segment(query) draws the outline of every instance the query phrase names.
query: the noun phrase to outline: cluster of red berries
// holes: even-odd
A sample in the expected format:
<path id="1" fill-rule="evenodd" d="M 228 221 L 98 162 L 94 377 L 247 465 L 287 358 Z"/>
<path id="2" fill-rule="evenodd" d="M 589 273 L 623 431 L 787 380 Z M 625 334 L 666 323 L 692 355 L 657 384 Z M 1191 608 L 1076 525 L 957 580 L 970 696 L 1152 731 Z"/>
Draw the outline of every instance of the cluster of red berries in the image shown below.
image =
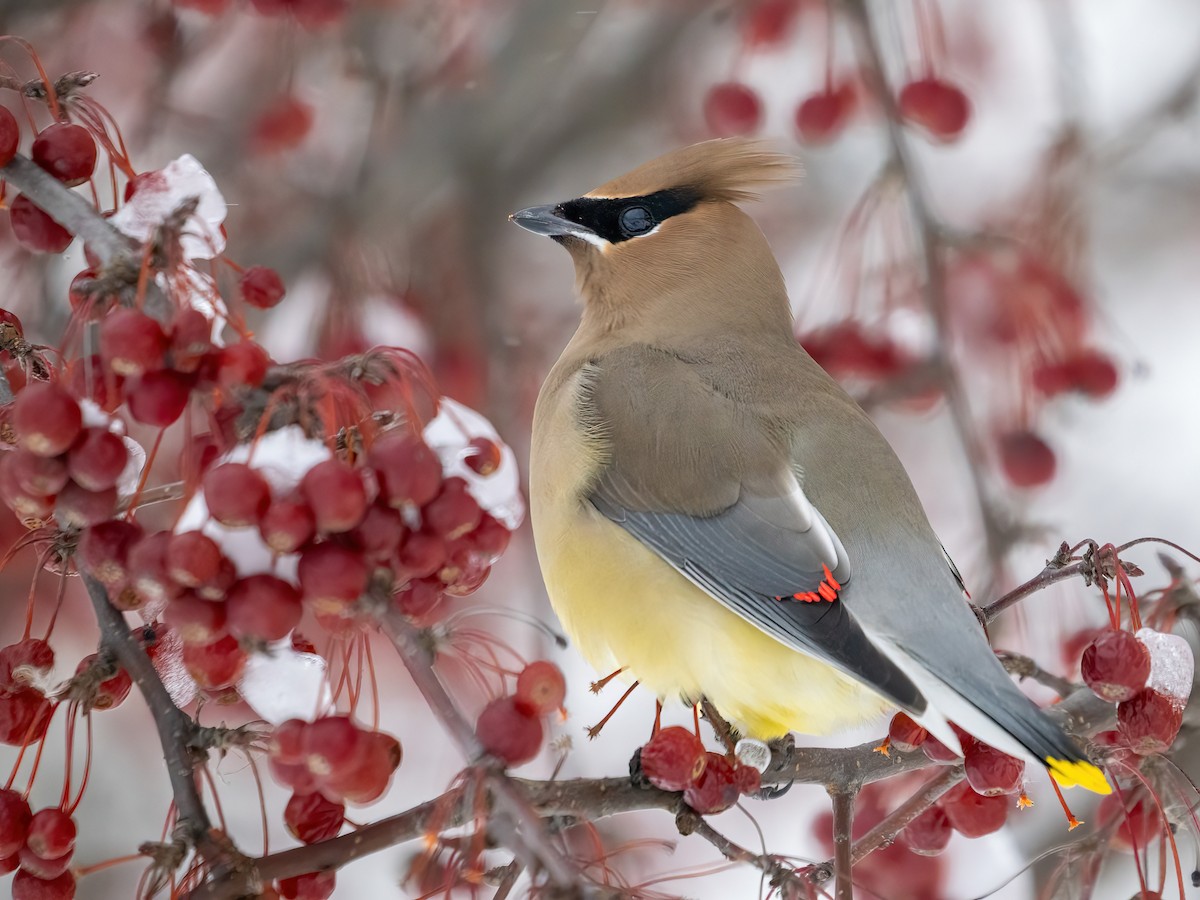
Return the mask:
<path id="1" fill-rule="evenodd" d="M 312 843 L 336 835 L 340 829 L 344 803 L 367 804 L 380 798 L 385 792 L 402 756 L 401 746 L 395 738 L 382 732 L 362 728 L 348 715 L 330 715 L 308 722 L 298 719 L 287 720 L 273 729 L 268 748 L 270 770 L 277 781 L 295 792 L 285 817 L 289 830 L 304 843 Z"/>
<path id="2" fill-rule="evenodd" d="M 31 157 L 34 162 L 67 186 L 80 185 L 92 177 L 97 160 L 97 145 L 91 133 L 83 126 L 66 122 L 58 122 L 47 127 L 36 136 L 31 149 Z M 10 220 L 14 235 L 23 246 L 38 252 L 60 253 L 72 242 L 73 235 L 23 194 L 13 199 L 9 206 Z M 0 107 L 0 165 L 7 165 L 16 154 L 20 138 L 20 130 L 16 119 L 7 108 Z"/>
<path id="3" fill-rule="evenodd" d="M 841 320 L 799 336 L 800 343 L 815 361 L 833 377 L 841 379 L 861 379 L 867 381 L 880 381 L 900 375 L 916 362 L 912 356 L 887 336 L 868 332 L 861 323 L 851 320 Z"/>
<path id="4" fill-rule="evenodd" d="M 738 761 L 731 762 L 726 755 L 706 750 L 699 738 L 693 732 L 681 727 L 673 726 L 660 729 L 640 751 L 641 771 L 649 782 L 662 790 L 683 792 L 685 801 L 695 812 L 707 815 L 719 813 L 732 807 L 742 795 L 755 794 L 761 789 L 761 774 L 758 769 Z"/>
<path id="5" fill-rule="evenodd" d="M 1096 741 L 1103 746 L 1131 751 L 1139 757 L 1166 752 L 1174 741 L 1182 725 L 1182 704 L 1175 699 L 1147 686 L 1151 671 L 1151 654 L 1144 643 L 1128 631 L 1110 628 L 1097 636 L 1084 650 L 1080 664 L 1083 680 L 1099 698 L 1117 704 L 1117 728 L 1115 732 L 1103 732 L 1096 736 Z"/>
<path id="6" fill-rule="evenodd" d="M 934 140 L 945 142 L 956 140 L 965 130 L 971 115 L 971 102 L 960 87 L 934 74 L 930 65 L 926 73 L 905 83 L 896 97 L 896 109 L 904 121 L 918 128 Z M 813 145 L 829 143 L 841 135 L 859 110 L 867 107 L 861 100 L 861 87 L 854 78 L 834 79 L 832 63 L 826 65 L 827 75 L 822 88 L 799 99 L 793 114 L 794 124 L 801 141 Z M 752 134 L 760 129 L 764 119 L 764 106 L 757 92 L 745 83 L 731 80 L 714 85 L 705 96 L 703 106 L 705 122 L 712 133 L 719 137 Z M 743 22 L 742 42 L 747 53 L 784 45 L 795 21 L 805 4 L 804 0 L 765 0 L 751 6 Z M 823 26 L 821 32 L 825 54 L 831 53 L 826 30 Z"/>
<path id="7" fill-rule="evenodd" d="M 17 872 L 11 887 L 13 900 L 69 900 L 75 896 L 75 879 L 69 868 L 76 844 L 76 825 L 70 814 L 58 807 L 42 809 L 33 814 L 26 799 L 19 792 L 4 788 L 0 793 L 0 874 Z"/>
<path id="8" fill-rule="evenodd" d="M 939 855 L 946 847 L 954 830 L 969 838 L 981 837 L 1003 828 L 1012 804 L 1011 796 L 1022 794 L 1025 762 L 1003 753 L 953 726 L 962 747 L 966 780 L 949 791 L 933 806 L 907 826 L 900 836 L 901 842 L 913 852 L 923 855 Z M 889 725 L 888 745 L 905 753 L 919 748 L 932 760 L 946 763 L 960 757 L 904 713 L 896 713 Z"/>
<path id="9" fill-rule="evenodd" d="M 562 712 L 566 689 L 565 681 L 559 668 L 549 661 L 537 660 L 526 665 L 517 678 L 514 693 L 491 700 L 478 717 L 476 724 L 476 735 L 485 750 L 508 766 L 520 765 L 533 759 L 541 748 L 545 735 L 542 718 L 555 712 Z"/>

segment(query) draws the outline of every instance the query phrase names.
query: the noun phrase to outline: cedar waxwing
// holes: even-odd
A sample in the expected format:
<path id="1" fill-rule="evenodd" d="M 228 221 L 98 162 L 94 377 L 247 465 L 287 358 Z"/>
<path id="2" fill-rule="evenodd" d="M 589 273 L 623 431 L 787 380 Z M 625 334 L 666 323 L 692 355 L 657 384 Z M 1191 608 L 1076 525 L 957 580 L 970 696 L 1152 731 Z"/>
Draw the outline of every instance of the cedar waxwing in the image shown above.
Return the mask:
<path id="1" fill-rule="evenodd" d="M 767 741 L 792 731 L 820 734 L 856 725 L 894 705 L 904 709 L 949 747 L 960 748 L 947 719 L 995 747 L 1046 766 L 1059 782 L 1108 794 L 1109 784 L 1060 727 L 1019 691 L 996 657 L 967 601 L 961 578 L 938 540 L 901 462 L 867 415 L 796 343 L 784 280 L 763 233 L 735 203 L 753 198 L 751 190 L 794 179 L 795 162 L 742 139 L 697 144 L 660 157 L 572 201 L 518 211 L 511 220 L 564 246 L 573 258 L 583 307 L 581 324 L 541 388 L 535 411 L 530 469 L 531 516 L 537 551 L 552 605 L 585 658 L 602 674 L 619 669 L 662 698 L 707 699 L 745 736 Z"/>

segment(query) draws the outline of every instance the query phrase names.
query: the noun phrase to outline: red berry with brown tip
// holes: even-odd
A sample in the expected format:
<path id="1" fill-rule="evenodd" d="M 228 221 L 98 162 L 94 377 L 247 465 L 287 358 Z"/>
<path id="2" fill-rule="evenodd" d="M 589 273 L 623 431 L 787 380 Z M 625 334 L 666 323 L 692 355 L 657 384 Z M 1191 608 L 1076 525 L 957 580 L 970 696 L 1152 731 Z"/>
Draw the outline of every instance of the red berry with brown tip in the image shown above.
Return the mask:
<path id="1" fill-rule="evenodd" d="M 1039 436 L 1028 429 L 1018 429 L 1001 435 L 998 441 L 998 448 L 1002 471 L 1014 486 L 1025 488 L 1041 486 L 1052 480 L 1056 471 L 1056 459 L 1053 449 Z"/>
<path id="2" fill-rule="evenodd" d="M 236 637 L 259 642 L 272 642 L 286 637 L 299 623 L 302 613 L 301 593 L 289 583 L 269 574 L 256 574 L 237 581 L 227 593 L 227 629 Z"/>
<path id="3" fill-rule="evenodd" d="M 438 607 L 444 595 L 442 582 L 438 579 L 414 578 L 395 594 L 394 601 L 397 608 L 405 615 L 415 620 L 422 621 Z"/>
<path id="4" fill-rule="evenodd" d="M 540 719 L 512 696 L 506 696 L 491 701 L 480 714 L 476 724 L 476 734 L 486 751 L 508 766 L 516 766 L 532 760 L 540 750 L 544 737 L 544 729 Z"/>
<path id="5" fill-rule="evenodd" d="M 57 456 L 67 451 L 78 436 L 82 428 L 82 413 L 76 400 L 59 383 L 39 382 L 27 386 L 16 398 L 13 406 L 11 422 L 21 447 L 36 455 L 47 457 Z"/>
<path id="6" fill-rule="evenodd" d="M 212 642 L 204 644 L 183 644 L 182 659 L 188 672 L 201 688 L 210 691 L 219 691 L 233 686 L 241 676 L 247 660 L 247 655 L 234 637 L 227 635 Z"/>
<path id="7" fill-rule="evenodd" d="M 734 768 L 735 782 L 740 795 L 756 795 L 762 788 L 761 773 L 757 768 L 738 762 Z"/>
<path id="8" fill-rule="evenodd" d="M 11 470 L 11 474 L 20 488 L 32 495 L 53 496 L 66 486 L 69 476 L 66 461 L 60 456 L 46 457 L 37 455 L 23 448 L 19 448 L 4 456 L 4 464 Z"/>
<path id="9" fill-rule="evenodd" d="M 161 604 L 179 592 L 179 588 L 169 574 L 168 549 L 172 536 L 170 532 L 162 531 L 148 534 L 134 545 L 129 551 L 128 566 L 135 590 L 146 600 Z"/>
<path id="10" fill-rule="evenodd" d="M 1117 705 L 1117 727 L 1131 749 L 1139 755 L 1144 756 L 1166 752 L 1174 741 L 1182 725 L 1182 711 L 1171 699 L 1154 690 L 1145 689 L 1132 698 Z"/>
<path id="11" fill-rule="evenodd" d="M 178 585 L 188 588 L 196 588 L 217 579 L 220 573 L 223 556 L 219 547 L 213 539 L 199 531 L 188 531 L 171 535 L 168 541 L 166 551 L 167 572 Z"/>
<path id="12" fill-rule="evenodd" d="M 90 491 L 70 481 L 58 495 L 55 504 L 55 517 L 62 526 L 80 528 L 98 524 L 112 517 L 118 499 L 116 489 L 111 487 L 100 491 Z"/>
<path id="13" fill-rule="evenodd" d="M 939 800 L 939 804 L 944 811 L 955 830 L 969 838 L 976 838 L 998 831 L 1005 824 L 1010 802 L 1005 796 L 982 796 L 964 782 L 957 785 Z"/>
<path id="14" fill-rule="evenodd" d="M 795 113 L 795 123 L 801 139 L 808 144 L 818 145 L 831 142 L 841 134 L 850 118 L 854 103 L 854 91 L 848 84 L 841 87 L 811 95 L 801 102 Z"/>
<path id="15" fill-rule="evenodd" d="M 924 856 L 936 856 L 941 854 L 946 848 L 952 835 L 953 830 L 946 812 L 940 806 L 934 805 L 910 822 L 898 836 L 899 842 L 912 852 Z"/>
<path id="16" fill-rule="evenodd" d="M 302 763 L 304 759 L 304 735 L 308 727 L 308 723 L 300 719 L 289 719 L 276 726 L 272 732 L 268 745 L 268 754 L 272 758 L 288 764 L 295 764 Z"/>
<path id="17" fill-rule="evenodd" d="M 132 679 L 124 668 L 118 667 L 115 673 L 107 679 L 97 685 L 97 692 L 90 700 L 90 709 L 105 710 L 113 708 L 121 704 L 131 691 L 132 685 Z M 77 675 L 82 674 L 98 662 L 99 654 L 91 654 L 79 662 L 76 671 Z"/>
<path id="18" fill-rule="evenodd" d="M 246 339 L 229 345 L 216 352 L 211 364 L 211 377 L 218 385 L 227 390 L 245 387 L 257 387 L 262 384 L 273 362 L 267 351 L 254 341 Z"/>
<path id="19" fill-rule="evenodd" d="M 642 772 L 651 783 L 664 790 L 679 791 L 686 789 L 703 775 L 708 759 L 701 741 L 690 730 L 675 726 L 660 729 L 642 748 L 640 756 Z"/>
<path id="20" fill-rule="evenodd" d="M 10 223 L 14 236 L 24 247 L 35 252 L 52 253 L 61 253 L 69 246 L 73 239 L 72 233 L 41 209 L 26 195 L 22 194 L 13 199 L 9 207 Z"/>
<path id="21" fill-rule="evenodd" d="M 437 496 L 441 488 L 443 472 L 440 460 L 435 452 L 418 436 L 402 431 L 393 431 L 381 435 L 372 446 L 367 457 L 368 464 L 375 470 L 385 502 L 394 509 L 410 504 L 423 507 Z"/>
<path id="22" fill-rule="evenodd" d="M 321 794 L 315 792 L 307 794 L 294 794 L 286 805 L 284 812 L 284 820 L 289 833 L 304 844 L 311 844 L 334 837 L 339 833 L 344 822 L 345 808 L 342 803 L 330 801 Z"/>
<path id="23" fill-rule="evenodd" d="M 433 575 L 441 570 L 446 560 L 446 544 L 439 536 L 421 531 L 408 534 L 397 552 L 397 563 L 400 571 L 406 576 L 412 578 L 425 578 Z"/>
<path id="24" fill-rule="evenodd" d="M 565 680 L 560 669 L 554 663 L 544 660 L 537 660 L 526 665 L 519 675 L 516 683 L 515 698 L 518 703 L 524 704 L 536 714 L 546 715 L 562 708 L 565 698 L 566 689 Z"/>
<path id="25" fill-rule="evenodd" d="M 932 137 L 941 141 L 950 141 L 959 137 L 969 121 L 971 110 L 970 101 L 961 89 L 934 76 L 911 81 L 903 87 L 898 98 L 899 112 L 904 119 L 922 128 Z"/>
<path id="26" fill-rule="evenodd" d="M 1129 700 L 1141 692 L 1150 676 L 1151 664 L 1150 653 L 1144 644 L 1128 631 L 1115 629 L 1106 631 L 1094 639 L 1083 652 L 1080 664 L 1081 674 L 1086 684 L 1099 698 L 1116 703 Z"/>
<path id="27" fill-rule="evenodd" d="M 27 685 L 49 674 L 53 667 L 55 658 L 54 649 L 43 639 L 27 638 L 0 649 L 0 688 L 16 685 Z"/>
<path id="28" fill-rule="evenodd" d="M 281 278 L 275 270 L 266 266 L 256 265 L 245 270 L 240 278 L 239 285 L 244 301 L 251 306 L 261 309 L 268 309 L 277 305 L 285 295 L 285 288 Z"/>
<path id="29" fill-rule="evenodd" d="M 361 730 L 349 716 L 338 715 L 321 717 L 308 724 L 303 732 L 301 744 L 304 762 L 312 773 L 319 779 L 327 778 L 336 773 L 344 772 L 356 767 L 367 751 L 366 733 Z"/>
<path id="30" fill-rule="evenodd" d="M 912 752 L 925 743 L 929 736 L 928 731 L 903 712 L 899 712 L 894 715 L 889 724 L 888 740 L 891 746 L 901 752 Z"/>
<path id="31" fill-rule="evenodd" d="M 1021 789 L 1026 763 L 979 741 L 975 741 L 965 749 L 964 763 L 967 781 L 975 792 L 985 796 L 996 796 L 1015 793 Z"/>
<path id="32" fill-rule="evenodd" d="M 49 858 L 39 856 L 27 845 L 18 852 L 18 858 L 21 869 L 26 872 L 44 880 L 49 880 L 57 877 L 68 870 L 74 854 L 74 849 L 69 850 L 58 856 Z"/>
<path id="33" fill-rule="evenodd" d="M 400 744 L 395 738 L 382 732 L 371 731 L 360 734 L 364 747 L 361 757 L 354 766 L 333 772 L 321 785 L 320 790 L 328 799 L 361 805 L 371 803 L 383 796 L 390 784 L 392 775 L 400 763 L 402 756 Z"/>
<path id="34" fill-rule="evenodd" d="M 336 884 L 336 874 L 332 871 L 308 873 L 292 877 L 279 879 L 276 883 L 279 896 L 287 900 L 328 900 L 333 894 Z"/>
<path id="35" fill-rule="evenodd" d="M 706 755 L 706 763 L 700 776 L 684 789 L 684 801 L 696 812 L 704 815 L 720 813 L 732 807 L 737 802 L 739 795 L 734 767 L 724 755 L 709 751 Z"/>
<path id="36" fill-rule="evenodd" d="M 6 858 L 15 855 L 25 843 L 32 818 L 32 813 L 28 803 L 21 794 L 10 789 L 1 789 L 0 794 L 0 857 Z"/>
<path id="37" fill-rule="evenodd" d="M 305 474 L 300 484 L 300 493 L 312 511 L 318 531 L 328 534 L 340 533 L 352 530 L 363 520 L 368 504 L 367 491 L 360 470 L 339 459 L 329 459 L 317 464 Z"/>
<path id="38" fill-rule="evenodd" d="M 361 553 L 334 543 L 326 542 L 307 546 L 301 553 L 298 565 L 298 577 L 304 602 L 316 612 L 339 613 L 358 600 L 366 587 L 368 568 Z"/>
<path id="39" fill-rule="evenodd" d="M 97 158 L 96 142 L 89 131 L 81 126 L 69 123 L 57 123 L 46 128 L 35 138 L 31 150 L 31 158 L 38 165 L 68 186 L 76 186 L 88 180 L 94 171 Z"/>
<path id="40" fill-rule="evenodd" d="M 0 107 L 0 166 L 7 165 L 15 155 L 19 144 L 20 134 L 19 126 L 15 117 L 6 107 Z"/>
<path id="41" fill-rule="evenodd" d="M 486 437 L 476 437 L 467 444 L 465 461 L 466 466 L 478 474 L 486 477 L 494 473 L 502 463 L 502 453 L 498 443 Z"/>
<path id="42" fill-rule="evenodd" d="M 729 137 L 754 133 L 761 127 L 763 116 L 762 103 L 757 93 L 745 84 L 734 82 L 725 82 L 713 86 L 705 97 L 703 105 L 704 119 L 710 131 L 717 137 Z"/>
<path id="43" fill-rule="evenodd" d="M 71 477 L 76 483 L 90 491 L 102 491 L 116 486 L 129 461 L 129 451 L 121 437 L 104 428 L 86 428 L 67 454 L 66 467 Z"/>
<path id="44" fill-rule="evenodd" d="M 122 585 L 130 576 L 128 561 L 133 548 L 144 536 L 142 528 L 134 522 L 121 519 L 116 519 L 99 523 L 84 531 L 80 537 L 78 547 L 78 560 L 94 578 L 109 587 Z"/>
<path id="45" fill-rule="evenodd" d="M 44 735 L 48 726 L 53 708 L 48 698 L 39 690 L 29 687 L 21 687 L 0 692 L 0 743 L 16 746 L 22 746 L 40 740 Z"/>
<path id="46" fill-rule="evenodd" d="M 204 499 L 210 513 L 218 522 L 229 527 L 240 527 L 253 525 L 259 522 L 271 499 L 270 486 L 260 472 L 245 463 L 223 463 L 208 470 L 203 479 Z"/>
<path id="47" fill-rule="evenodd" d="M 162 621 L 171 627 L 185 645 L 202 645 L 214 642 L 226 635 L 227 604 L 205 600 L 189 591 L 178 596 L 168 604 L 162 614 Z"/>

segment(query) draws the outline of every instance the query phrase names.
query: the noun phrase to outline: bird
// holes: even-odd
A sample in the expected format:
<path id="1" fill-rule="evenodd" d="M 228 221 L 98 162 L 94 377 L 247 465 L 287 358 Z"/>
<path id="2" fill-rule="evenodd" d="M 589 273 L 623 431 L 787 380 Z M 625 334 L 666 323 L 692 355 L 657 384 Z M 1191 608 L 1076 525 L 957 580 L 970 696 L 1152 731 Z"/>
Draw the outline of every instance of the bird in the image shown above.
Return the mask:
<path id="1" fill-rule="evenodd" d="M 792 733 L 822 735 L 848 729 L 899 707 L 955 752 L 962 748 L 950 722 L 999 750 L 1044 766 L 1058 783 L 1108 794 L 1108 781 L 1069 735 L 1018 689 L 992 651 L 957 570 L 944 549 L 899 458 L 867 414 L 796 341 L 785 280 L 764 234 L 739 204 L 798 178 L 798 162 L 758 141 L 729 138 L 698 143 L 659 156 L 573 200 L 515 211 L 509 220 L 562 246 L 572 258 L 582 309 L 578 327 L 544 381 L 534 411 L 529 470 L 530 513 L 536 550 L 551 605 L 584 658 L 600 673 L 619 671 L 663 700 L 708 701 L 742 736 L 765 742 Z"/>

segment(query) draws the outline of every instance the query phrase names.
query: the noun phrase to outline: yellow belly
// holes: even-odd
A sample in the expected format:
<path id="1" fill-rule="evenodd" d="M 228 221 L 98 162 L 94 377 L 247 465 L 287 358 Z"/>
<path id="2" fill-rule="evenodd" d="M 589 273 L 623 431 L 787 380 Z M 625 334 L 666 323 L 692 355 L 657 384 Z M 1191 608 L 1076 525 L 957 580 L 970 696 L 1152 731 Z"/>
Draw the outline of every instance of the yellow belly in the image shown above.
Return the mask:
<path id="1" fill-rule="evenodd" d="M 696 587 L 630 535 L 592 510 L 567 502 L 540 502 L 535 490 L 531 509 L 539 557 L 552 604 L 568 633 L 587 661 L 602 675 L 625 666 L 628 680 L 635 679 L 663 700 L 706 697 L 745 735 L 766 740 L 794 731 L 819 735 L 858 725 L 890 706 L 873 692 L 821 662 L 788 647 L 759 630 Z"/>

